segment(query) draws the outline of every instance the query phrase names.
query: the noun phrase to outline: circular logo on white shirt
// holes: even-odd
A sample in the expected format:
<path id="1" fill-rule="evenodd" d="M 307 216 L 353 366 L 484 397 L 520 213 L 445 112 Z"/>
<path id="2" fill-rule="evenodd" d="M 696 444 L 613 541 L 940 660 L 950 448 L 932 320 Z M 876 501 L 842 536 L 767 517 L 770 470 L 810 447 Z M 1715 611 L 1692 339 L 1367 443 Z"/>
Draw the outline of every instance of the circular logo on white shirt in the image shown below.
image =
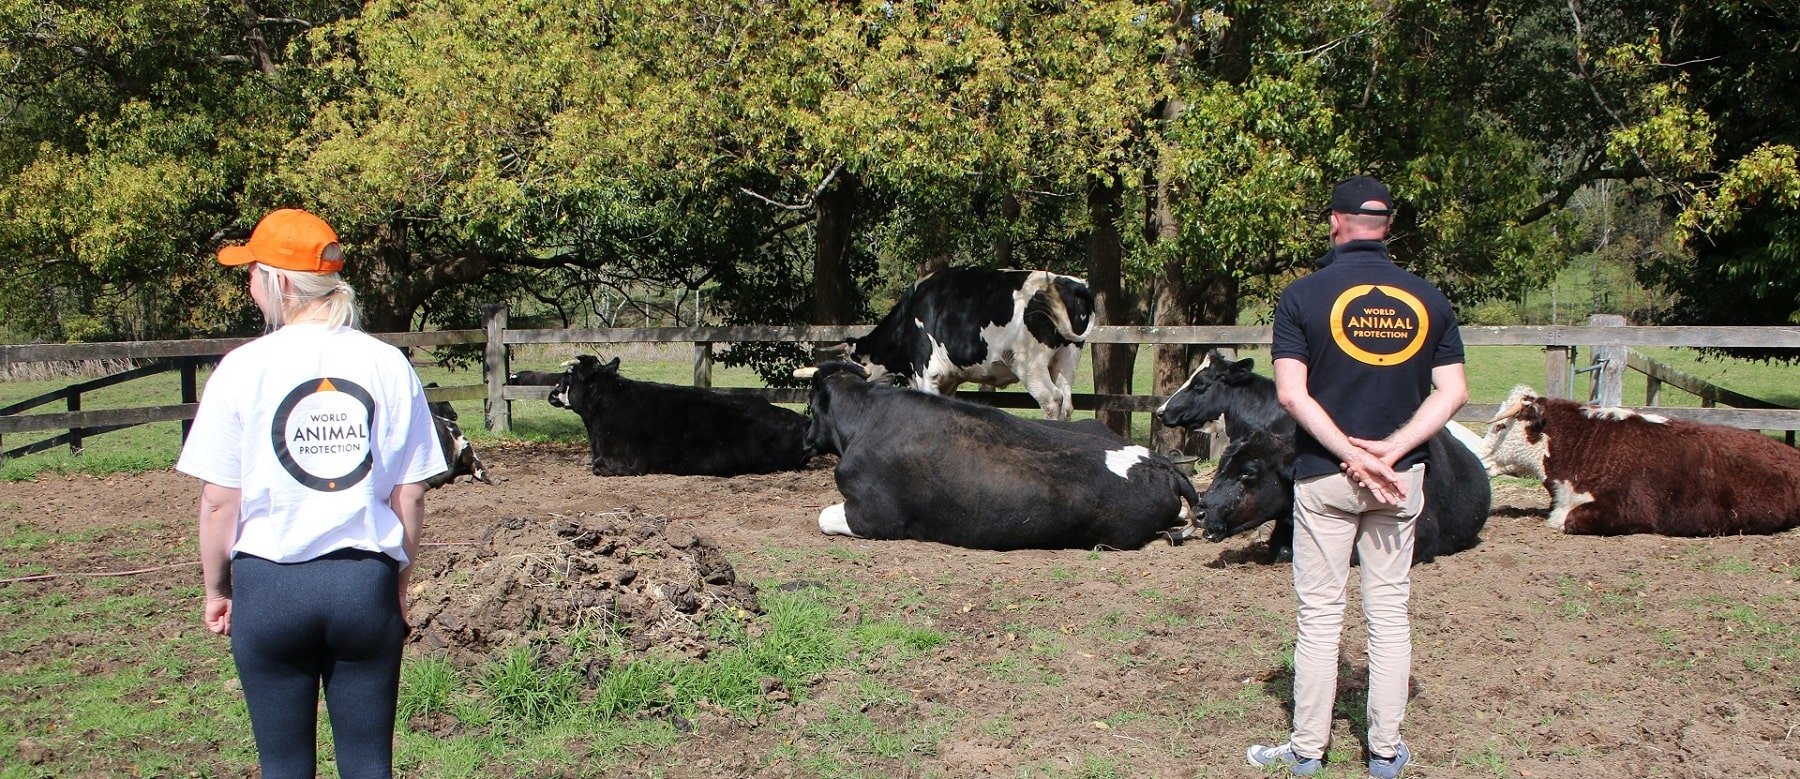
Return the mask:
<path id="1" fill-rule="evenodd" d="M 278 408 L 271 429 L 271 438 L 277 458 L 287 472 L 303 485 L 316 490 L 334 492 L 353 486 L 368 476 L 372 468 L 373 452 L 371 441 L 374 404 L 370 392 L 353 382 L 343 378 L 327 377 L 304 382 L 289 393 Z"/>

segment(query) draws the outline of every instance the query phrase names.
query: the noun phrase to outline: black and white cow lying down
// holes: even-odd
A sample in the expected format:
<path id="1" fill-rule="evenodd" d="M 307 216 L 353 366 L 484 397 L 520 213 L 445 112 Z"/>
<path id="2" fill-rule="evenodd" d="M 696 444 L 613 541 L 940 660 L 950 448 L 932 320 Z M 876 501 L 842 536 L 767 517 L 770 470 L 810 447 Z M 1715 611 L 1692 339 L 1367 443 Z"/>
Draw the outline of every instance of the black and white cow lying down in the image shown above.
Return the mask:
<path id="1" fill-rule="evenodd" d="M 1068 420 L 1072 415 L 1071 386 L 1082 346 L 1093 325 L 1094 297 L 1084 280 L 1040 270 L 1001 270 L 951 267 L 916 282 L 867 336 L 850 339 L 849 360 L 860 364 L 873 380 L 905 385 L 926 392 L 950 395 L 965 381 L 999 388 L 1020 381 L 1050 420 Z"/>
<path id="2" fill-rule="evenodd" d="M 589 436 L 592 472 L 598 475 L 636 475 L 650 473 L 729 476 L 803 468 L 814 452 L 807 446 L 807 417 L 755 397 L 725 394 L 703 388 L 638 381 L 619 376 L 619 358 L 603 364 L 593 355 L 582 355 L 569 363 L 567 371 L 548 397 L 552 406 L 571 409 L 581 416 Z"/>
<path id="3" fill-rule="evenodd" d="M 1191 484 L 1167 459 L 1117 438 L 1102 426 L 1035 422 L 987 406 L 868 382 L 862 368 L 848 362 L 832 362 L 795 374 L 811 380 L 812 425 L 807 438 L 816 451 L 840 456 L 834 477 L 845 502 L 825 508 L 818 519 L 822 532 L 863 538 L 923 540 L 980 549 L 1069 548 L 1138 549 L 1156 537 L 1184 538 L 1190 509 L 1199 499 Z"/>
<path id="4" fill-rule="evenodd" d="M 458 415 L 449 402 L 438 401 L 427 403 L 433 417 L 435 431 L 449 470 L 426 481 L 427 489 L 451 483 L 457 478 L 465 476 L 486 484 L 493 483 L 479 458 L 457 423 Z M 425 386 L 435 387 L 435 382 Z"/>

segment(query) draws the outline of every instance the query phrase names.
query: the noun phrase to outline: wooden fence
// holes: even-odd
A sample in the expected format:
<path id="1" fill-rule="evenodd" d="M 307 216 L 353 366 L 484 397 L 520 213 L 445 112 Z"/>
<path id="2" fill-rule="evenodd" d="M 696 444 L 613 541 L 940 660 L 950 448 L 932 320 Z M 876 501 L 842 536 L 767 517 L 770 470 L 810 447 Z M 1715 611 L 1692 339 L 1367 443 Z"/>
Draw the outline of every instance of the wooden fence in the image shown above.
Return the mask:
<path id="1" fill-rule="evenodd" d="M 1800 348 L 1800 328 L 1758 327 L 1670 327 L 1628 326 L 1601 320 L 1584 326 L 1463 327 L 1466 346 L 1535 345 L 1545 349 L 1545 370 L 1541 387 L 1546 395 L 1569 397 L 1580 372 L 1596 372 L 1597 401 L 1616 406 L 1627 368 L 1646 374 L 1650 398 L 1657 398 L 1664 383 L 1701 396 L 1702 408 L 1654 407 L 1664 415 L 1753 429 L 1800 431 L 1800 410 L 1776 408 L 1630 355 L 1631 346 Z M 528 344 L 692 343 L 695 385 L 711 386 L 714 345 L 744 342 L 793 342 L 833 345 L 866 333 L 871 326 L 765 326 L 678 328 L 509 329 L 504 307 L 489 307 L 484 330 L 375 334 L 386 342 L 405 348 L 484 343 L 484 383 L 428 389 L 431 400 L 484 399 L 489 430 L 510 430 L 512 401 L 546 399 L 549 387 L 507 385 L 510 346 Z M 0 411 L 0 434 L 67 429 L 72 449 L 99 429 L 193 418 L 197 405 L 184 385 L 182 404 L 96 411 L 79 409 L 79 395 L 101 382 L 125 381 L 116 375 L 66 388 L 26 403 L 41 405 L 44 397 L 74 400 L 68 411 L 19 415 L 24 403 Z M 0 364 L 110 359 L 203 361 L 195 358 L 216 358 L 250 339 L 208 339 L 113 343 L 0 345 Z M 1270 344 L 1271 332 L 1267 326 L 1096 327 L 1090 344 L 1193 345 L 1236 347 Z M 1078 410 L 1153 411 L 1165 398 L 1157 395 L 1076 394 L 1073 403 Z M 1036 402 L 1023 392 L 966 393 L 961 397 L 1007 408 L 1036 408 Z M 786 403 L 805 403 L 802 389 L 723 389 Z M 1497 412 L 1497 404 L 1469 404 L 1457 416 L 1458 421 L 1485 422 Z M 1589 365 L 1577 365 L 1583 355 L 1591 355 Z"/>

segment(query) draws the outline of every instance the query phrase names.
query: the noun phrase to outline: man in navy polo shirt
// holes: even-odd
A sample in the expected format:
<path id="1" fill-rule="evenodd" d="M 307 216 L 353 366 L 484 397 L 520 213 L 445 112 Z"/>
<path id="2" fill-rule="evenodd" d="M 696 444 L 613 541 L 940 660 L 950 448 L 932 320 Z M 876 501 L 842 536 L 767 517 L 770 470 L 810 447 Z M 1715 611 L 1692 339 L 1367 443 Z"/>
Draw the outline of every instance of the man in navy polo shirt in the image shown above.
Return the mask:
<path id="1" fill-rule="evenodd" d="M 1272 355 L 1280 403 L 1296 421 L 1294 579 L 1298 603 L 1293 732 L 1287 745 L 1250 747 L 1247 757 L 1253 766 L 1286 766 L 1297 776 L 1319 771 L 1330 735 L 1347 577 L 1353 548 L 1360 559 L 1362 606 L 1368 626 L 1368 769 L 1379 779 L 1397 777 L 1411 755 L 1399 734 L 1409 691 L 1411 644 L 1408 605 L 1415 519 L 1422 508 L 1427 441 L 1468 401 L 1463 347 L 1454 310 L 1437 287 L 1394 264 L 1384 241 L 1393 217 L 1394 203 L 1387 186 L 1373 178 L 1355 175 L 1334 187 L 1328 216 L 1332 247 L 1316 271 L 1286 287 L 1275 310 Z"/>

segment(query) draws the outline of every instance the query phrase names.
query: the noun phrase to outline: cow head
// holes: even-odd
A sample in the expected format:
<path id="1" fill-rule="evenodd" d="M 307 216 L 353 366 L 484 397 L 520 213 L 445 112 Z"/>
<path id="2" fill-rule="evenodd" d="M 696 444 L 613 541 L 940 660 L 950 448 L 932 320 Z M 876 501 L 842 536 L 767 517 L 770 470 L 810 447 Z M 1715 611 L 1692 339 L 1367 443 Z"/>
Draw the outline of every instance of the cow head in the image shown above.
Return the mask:
<path id="1" fill-rule="evenodd" d="M 1490 421 L 1488 431 L 1481 444 L 1480 457 L 1489 476 L 1504 475 L 1525 476 L 1541 480 L 1545 478 L 1545 460 L 1549 455 L 1548 439 L 1543 434 L 1543 401 L 1528 386 L 1520 385 L 1515 387 L 1494 418 Z"/>
<path id="2" fill-rule="evenodd" d="M 834 397 L 846 391 L 846 385 L 855 384 L 867 389 L 868 374 L 859 364 L 843 361 L 830 361 L 814 367 L 802 368 L 795 371 L 794 377 L 811 380 L 808 409 L 811 419 L 804 444 L 816 453 L 842 455 L 842 445 L 846 432 L 846 421 L 839 418 Z"/>
<path id="3" fill-rule="evenodd" d="M 565 371 L 561 379 L 553 388 L 548 398 L 550 404 L 556 407 L 579 411 L 587 405 L 589 397 L 603 388 L 617 383 L 619 378 L 618 371 L 620 360 L 616 357 L 607 363 L 602 363 L 594 355 L 582 355 L 563 364 Z"/>
<path id="4" fill-rule="evenodd" d="M 1212 483 L 1201 497 L 1205 540 L 1215 542 L 1247 531 L 1292 512 L 1294 446 L 1292 441 L 1283 436 L 1257 431 L 1232 443 L 1225 453 Z"/>
<path id="5" fill-rule="evenodd" d="M 854 337 L 847 339 L 837 355 L 821 355 L 824 359 L 819 363 L 820 367 L 839 361 L 854 365 L 860 368 L 867 381 L 896 386 L 904 386 L 908 380 L 903 371 L 891 369 L 876 359 L 873 354 L 883 350 L 872 346 L 868 341 L 880 336 L 873 334 L 862 338 Z M 900 347 L 894 347 L 884 350 L 891 353 L 902 353 L 895 351 Z"/>
<path id="6" fill-rule="evenodd" d="M 1194 428 L 1217 419 L 1227 412 L 1227 396 L 1233 387 L 1240 387 L 1252 381 L 1254 358 L 1232 361 L 1216 349 L 1208 353 L 1190 379 L 1152 413 L 1164 426 Z"/>

